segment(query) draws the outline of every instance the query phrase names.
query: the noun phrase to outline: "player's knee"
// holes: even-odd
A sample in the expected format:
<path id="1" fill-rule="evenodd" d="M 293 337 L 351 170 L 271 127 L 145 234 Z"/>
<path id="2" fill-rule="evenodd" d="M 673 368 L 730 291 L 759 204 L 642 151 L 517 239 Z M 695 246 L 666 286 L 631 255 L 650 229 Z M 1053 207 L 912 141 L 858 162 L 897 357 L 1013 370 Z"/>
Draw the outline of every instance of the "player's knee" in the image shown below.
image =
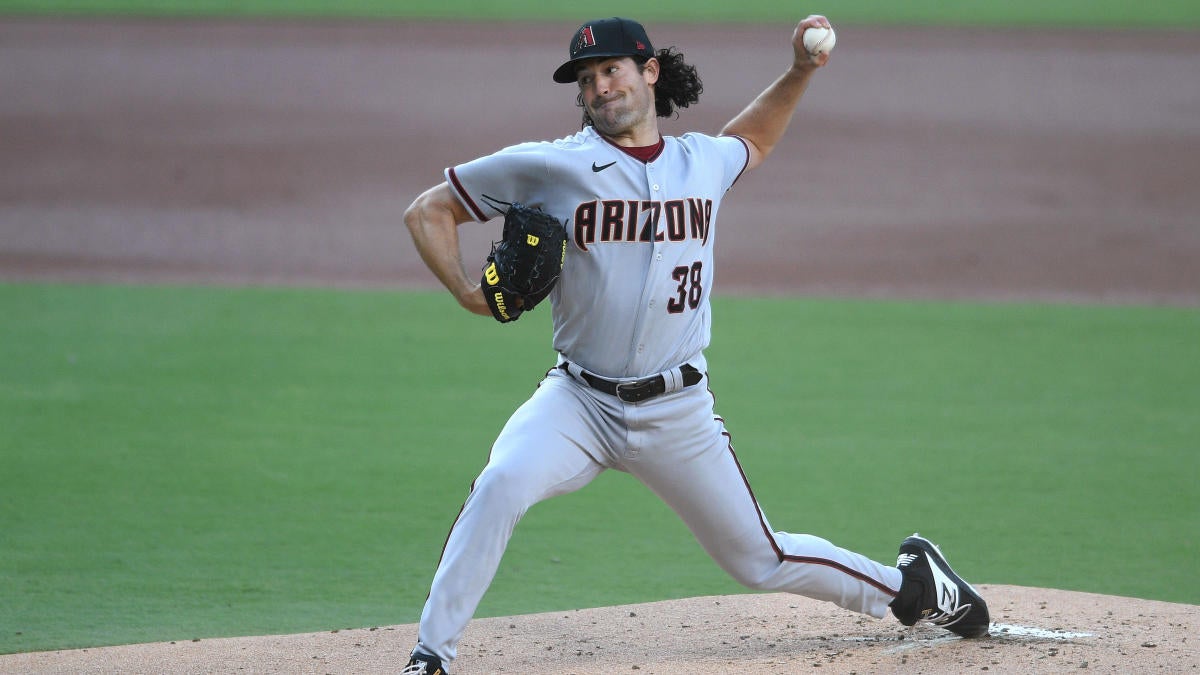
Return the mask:
<path id="1" fill-rule="evenodd" d="M 489 465 L 476 480 L 472 489 L 471 498 L 482 502 L 492 509 L 517 512 L 522 513 L 536 501 L 529 496 L 524 479 L 526 472 L 514 467 L 498 466 Z"/>
<path id="2" fill-rule="evenodd" d="M 751 590 L 771 590 L 770 583 L 773 574 L 778 565 L 778 559 L 773 556 L 769 558 L 764 557 L 760 560 L 757 556 L 745 556 L 721 565 L 730 576 L 740 584 Z"/>
<path id="3" fill-rule="evenodd" d="M 768 583 L 769 575 L 760 573 L 735 574 L 731 573 L 731 576 L 739 583 L 749 589 L 757 591 L 772 590 Z"/>

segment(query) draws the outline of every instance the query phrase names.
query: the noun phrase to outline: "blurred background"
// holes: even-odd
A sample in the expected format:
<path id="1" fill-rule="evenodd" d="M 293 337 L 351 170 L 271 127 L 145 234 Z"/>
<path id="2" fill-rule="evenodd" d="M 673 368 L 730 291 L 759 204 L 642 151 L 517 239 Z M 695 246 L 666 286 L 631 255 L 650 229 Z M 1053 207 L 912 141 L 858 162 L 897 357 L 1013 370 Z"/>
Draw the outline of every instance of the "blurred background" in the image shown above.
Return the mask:
<path id="1" fill-rule="evenodd" d="M 406 239 L 401 212 L 418 193 L 440 181 L 443 168 L 520 141 L 559 138 L 579 129 L 573 90 L 548 80 L 583 9 L 512 2 L 465 3 L 0 2 L 0 176 L 0 278 L 413 286 L 435 286 Z M 855 296 L 1074 299 L 1195 305 L 1200 299 L 1200 197 L 1192 188 L 1200 171 L 1197 10 L 1189 3 L 1010 3 L 833 3 L 821 8 L 840 29 L 836 56 L 815 81 L 772 163 L 740 180 L 723 214 L 720 293 Z M 789 64 L 792 17 L 771 3 L 620 3 L 611 9 L 642 17 L 659 47 L 676 46 L 697 66 L 707 88 L 699 104 L 665 125 L 668 133 L 718 130 Z M 485 252 L 495 227 L 466 227 L 466 255 Z"/>

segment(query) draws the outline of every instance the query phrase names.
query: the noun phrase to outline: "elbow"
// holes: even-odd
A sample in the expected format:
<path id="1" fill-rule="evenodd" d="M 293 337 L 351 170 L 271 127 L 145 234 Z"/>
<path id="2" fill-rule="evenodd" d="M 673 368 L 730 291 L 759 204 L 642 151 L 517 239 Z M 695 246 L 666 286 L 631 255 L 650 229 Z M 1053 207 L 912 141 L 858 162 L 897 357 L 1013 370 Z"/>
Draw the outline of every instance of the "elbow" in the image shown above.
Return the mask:
<path id="1" fill-rule="evenodd" d="M 403 218 L 406 226 L 412 236 L 417 237 L 424 233 L 426 226 L 434 216 L 433 210 L 435 206 L 428 197 L 430 193 L 426 192 L 415 199 L 404 212 Z"/>
<path id="2" fill-rule="evenodd" d="M 468 216 L 465 211 L 458 207 L 455 199 L 443 184 L 426 191 L 417 197 L 404 212 L 403 219 L 410 232 L 416 237 L 430 228 L 443 226 L 452 227 L 467 220 Z"/>
<path id="3" fill-rule="evenodd" d="M 420 217 L 421 209 L 417 200 L 412 203 L 404 212 L 403 216 L 403 220 L 409 232 L 415 235 L 420 225 L 421 215 Z"/>

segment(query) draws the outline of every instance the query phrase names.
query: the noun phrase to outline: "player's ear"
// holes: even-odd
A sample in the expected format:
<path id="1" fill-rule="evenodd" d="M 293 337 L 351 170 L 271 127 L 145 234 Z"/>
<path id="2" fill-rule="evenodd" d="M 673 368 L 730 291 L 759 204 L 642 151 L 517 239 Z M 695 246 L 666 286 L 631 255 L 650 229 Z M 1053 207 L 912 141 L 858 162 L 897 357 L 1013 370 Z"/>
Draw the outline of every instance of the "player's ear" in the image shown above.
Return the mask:
<path id="1" fill-rule="evenodd" d="M 647 84 L 652 86 L 658 81 L 661 70 L 661 65 L 657 58 L 650 58 L 642 65 L 641 72 Z"/>

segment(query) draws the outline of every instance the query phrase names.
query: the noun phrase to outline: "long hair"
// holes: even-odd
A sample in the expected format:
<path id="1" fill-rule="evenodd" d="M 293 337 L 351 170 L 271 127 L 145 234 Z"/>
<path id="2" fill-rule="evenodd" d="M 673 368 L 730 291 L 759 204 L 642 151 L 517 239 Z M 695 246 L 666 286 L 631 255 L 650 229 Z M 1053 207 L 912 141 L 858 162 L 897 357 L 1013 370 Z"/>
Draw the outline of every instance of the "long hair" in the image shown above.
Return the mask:
<path id="1" fill-rule="evenodd" d="M 660 72 L 658 80 L 654 86 L 656 116 L 666 118 L 677 114 L 677 110 L 698 102 L 703 86 L 695 67 L 685 62 L 683 55 L 673 47 L 657 50 L 655 57 L 660 63 Z M 582 115 L 582 127 L 593 126 L 593 121 L 585 109 Z M 640 71 L 644 70 L 647 59 L 643 57 L 633 57 Z M 583 96 L 581 91 L 577 97 L 577 106 L 583 108 Z"/>

